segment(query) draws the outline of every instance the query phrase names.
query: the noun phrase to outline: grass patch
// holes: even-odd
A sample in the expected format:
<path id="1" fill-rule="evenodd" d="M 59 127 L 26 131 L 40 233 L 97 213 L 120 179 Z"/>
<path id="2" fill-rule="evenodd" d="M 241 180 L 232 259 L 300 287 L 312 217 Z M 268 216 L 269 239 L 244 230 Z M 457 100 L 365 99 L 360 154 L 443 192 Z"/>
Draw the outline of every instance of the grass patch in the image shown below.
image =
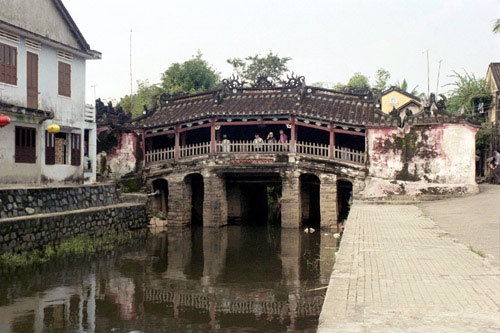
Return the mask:
<path id="1" fill-rule="evenodd" d="M 484 258 L 486 258 L 486 257 L 485 253 L 481 251 L 476 249 L 471 245 L 468 246 L 469 250 L 478 255 Z"/>
<path id="2" fill-rule="evenodd" d="M 107 233 L 100 236 L 76 236 L 63 242 L 56 246 L 47 246 L 42 249 L 36 249 L 28 251 L 24 251 L 19 253 L 5 253 L 0 256 L 0 265 L 6 267 L 14 268 L 31 266 L 32 265 L 45 263 L 55 258 L 76 257 L 80 257 L 93 254 L 104 251 L 109 251 L 113 250 L 118 246 L 129 244 L 136 239 L 147 234 L 147 229 L 133 232 L 129 231 L 115 234 Z"/>

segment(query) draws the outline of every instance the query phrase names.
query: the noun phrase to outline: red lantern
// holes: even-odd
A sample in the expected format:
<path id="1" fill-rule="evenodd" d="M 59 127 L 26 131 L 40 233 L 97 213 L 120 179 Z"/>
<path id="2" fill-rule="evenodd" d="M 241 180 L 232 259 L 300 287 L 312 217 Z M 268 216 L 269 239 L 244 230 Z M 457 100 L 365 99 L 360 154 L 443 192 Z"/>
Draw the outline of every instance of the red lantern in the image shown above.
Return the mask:
<path id="1" fill-rule="evenodd" d="M 4 127 L 10 124 L 10 122 L 11 122 L 9 117 L 5 115 L 0 115 L 0 128 Z"/>

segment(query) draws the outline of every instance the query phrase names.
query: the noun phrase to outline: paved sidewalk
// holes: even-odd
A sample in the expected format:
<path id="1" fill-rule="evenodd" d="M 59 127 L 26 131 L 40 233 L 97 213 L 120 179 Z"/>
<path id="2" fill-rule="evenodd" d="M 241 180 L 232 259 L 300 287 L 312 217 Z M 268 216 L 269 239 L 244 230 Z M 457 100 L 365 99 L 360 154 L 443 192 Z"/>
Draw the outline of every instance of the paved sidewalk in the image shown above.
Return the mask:
<path id="1" fill-rule="evenodd" d="M 500 332 L 500 274 L 498 269 L 441 230 L 414 205 L 374 205 L 355 203 L 348 219 L 320 317 L 319 332 Z"/>
<path id="2" fill-rule="evenodd" d="M 485 253 L 489 258 L 494 266 L 500 268 L 500 186 L 486 184 L 480 186 L 480 193 L 473 196 L 422 203 L 418 205 L 436 224 L 461 242 Z"/>

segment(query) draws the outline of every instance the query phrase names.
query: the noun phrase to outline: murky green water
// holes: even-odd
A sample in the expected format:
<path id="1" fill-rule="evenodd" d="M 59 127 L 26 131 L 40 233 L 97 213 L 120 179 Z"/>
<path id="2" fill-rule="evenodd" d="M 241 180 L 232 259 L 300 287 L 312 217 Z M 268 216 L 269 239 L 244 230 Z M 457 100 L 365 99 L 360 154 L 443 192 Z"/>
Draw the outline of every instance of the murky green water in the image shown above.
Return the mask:
<path id="1" fill-rule="evenodd" d="M 175 332 L 199 332 L 210 331 L 233 332 L 269 332 L 284 331 L 315 332 L 326 289 L 312 290 L 326 285 L 332 270 L 336 241 L 331 233 L 319 232 L 309 234 L 296 230 L 269 229 L 264 227 L 251 227 L 231 226 L 220 229 L 196 229 L 172 230 L 151 235 L 134 246 L 88 259 L 57 261 L 37 268 L 0 277 L 0 332 Z"/>

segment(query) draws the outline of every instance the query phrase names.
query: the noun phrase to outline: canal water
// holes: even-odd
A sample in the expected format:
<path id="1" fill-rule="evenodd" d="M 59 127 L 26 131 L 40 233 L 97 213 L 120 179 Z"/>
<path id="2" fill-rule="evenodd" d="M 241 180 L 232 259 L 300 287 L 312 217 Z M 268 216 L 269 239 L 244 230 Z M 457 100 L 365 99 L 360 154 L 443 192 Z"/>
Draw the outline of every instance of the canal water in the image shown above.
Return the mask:
<path id="1" fill-rule="evenodd" d="M 152 233 L 131 246 L 88 258 L 57 260 L 31 269 L 0 276 L 0 332 L 203 332 L 207 331 L 230 332 L 315 332 L 334 260 L 337 242 L 332 233 L 321 232 L 307 233 L 301 230 L 282 230 L 278 228 L 262 227 L 229 226 L 221 229 L 197 228 Z"/>

